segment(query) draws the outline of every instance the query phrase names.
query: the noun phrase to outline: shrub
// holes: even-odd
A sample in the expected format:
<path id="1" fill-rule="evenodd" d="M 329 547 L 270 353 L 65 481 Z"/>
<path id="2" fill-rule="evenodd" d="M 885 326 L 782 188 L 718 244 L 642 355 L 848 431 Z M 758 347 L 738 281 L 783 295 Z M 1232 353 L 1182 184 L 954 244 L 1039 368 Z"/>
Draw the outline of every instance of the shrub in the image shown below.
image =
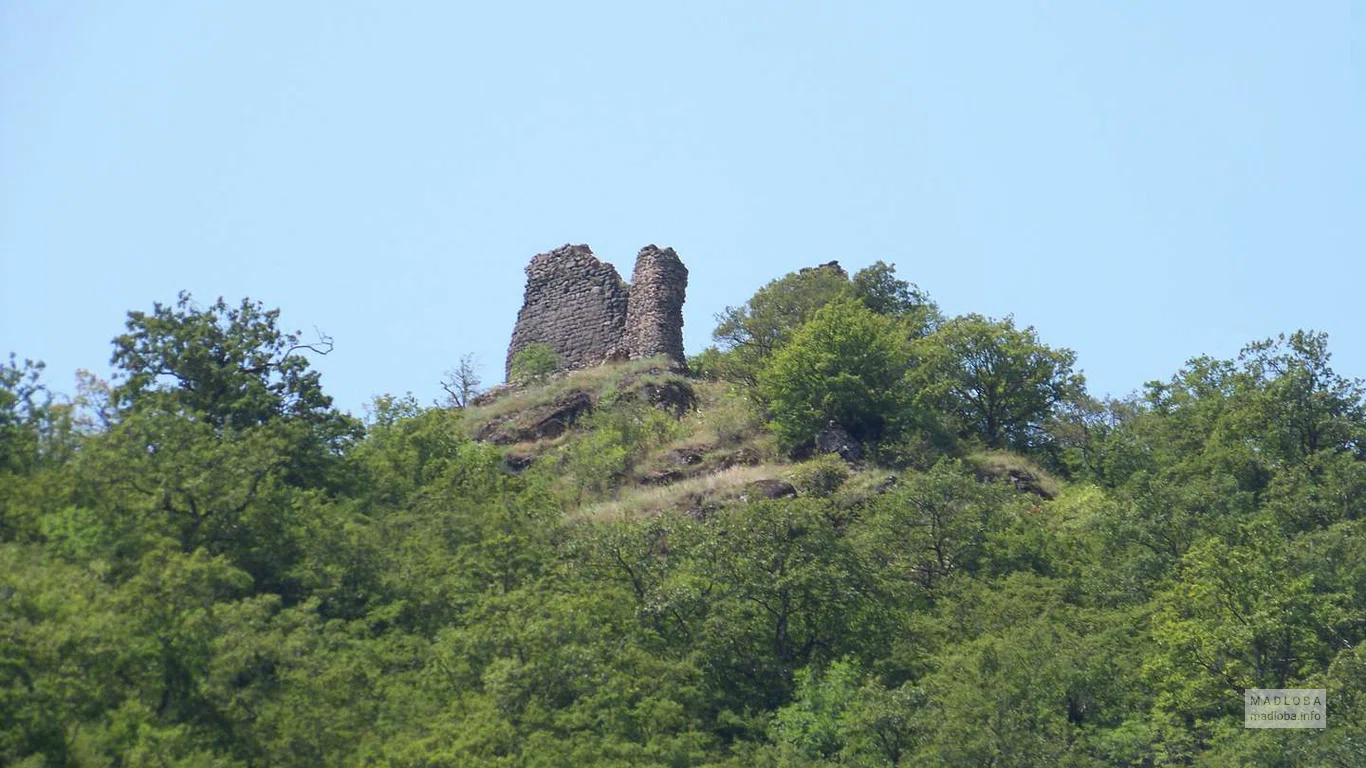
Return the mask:
<path id="1" fill-rule="evenodd" d="M 713 381 L 720 380 L 722 373 L 723 354 L 716 346 L 711 346 L 699 353 L 687 358 L 687 373 L 691 378 Z"/>
<path id="2" fill-rule="evenodd" d="M 675 438 L 683 431 L 677 421 L 655 408 L 639 403 L 621 401 L 611 397 L 604 397 L 596 411 L 581 423 L 588 431 L 565 448 L 564 459 L 566 468 L 581 491 L 603 494 L 618 486 L 634 467 L 636 462 L 650 450 Z"/>
<path id="3" fill-rule="evenodd" d="M 827 454 L 797 466 L 790 476 L 791 482 L 801 495 L 822 498 L 827 498 L 840 488 L 850 476 L 850 470 L 843 460 L 832 454 Z"/>
<path id="4" fill-rule="evenodd" d="M 727 393 L 714 406 L 700 413 L 698 419 L 708 434 L 714 437 L 715 444 L 719 446 L 739 444 L 764 431 L 761 417 L 754 405 L 741 396 Z"/>
<path id="5" fill-rule="evenodd" d="M 560 360 L 557 354 L 548 344 L 540 343 L 533 343 L 518 351 L 514 356 L 512 361 L 509 379 L 515 383 L 522 383 L 539 381 L 560 368 Z"/>
<path id="6" fill-rule="evenodd" d="M 616 429 L 598 428 L 568 446 L 565 453 L 565 463 L 578 488 L 583 491 L 601 494 L 616 486 L 629 469 L 631 447 L 626 436 Z"/>

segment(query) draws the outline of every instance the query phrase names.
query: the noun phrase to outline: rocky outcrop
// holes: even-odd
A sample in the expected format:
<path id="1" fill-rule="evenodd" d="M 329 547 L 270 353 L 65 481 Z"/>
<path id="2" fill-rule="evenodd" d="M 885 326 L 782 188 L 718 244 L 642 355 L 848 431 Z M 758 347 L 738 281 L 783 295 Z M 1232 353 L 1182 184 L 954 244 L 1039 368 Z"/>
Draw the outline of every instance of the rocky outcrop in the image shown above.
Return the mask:
<path id="1" fill-rule="evenodd" d="M 815 435 L 815 452 L 823 454 L 832 453 L 836 454 L 845 461 L 859 461 L 862 457 L 862 447 L 846 430 L 831 421 L 826 428 Z"/>
<path id="2" fill-rule="evenodd" d="M 529 409 L 524 412 L 509 413 L 485 423 L 476 431 L 475 439 L 480 442 L 502 445 L 553 439 L 563 434 L 579 419 L 590 413 L 594 407 L 594 401 L 588 393 L 578 390 L 573 390 L 544 405 Z"/>
<path id="3" fill-rule="evenodd" d="M 806 274 L 818 270 L 830 270 L 842 277 L 848 278 L 848 274 L 841 266 L 837 260 L 833 260 L 813 267 L 807 267 L 799 269 L 799 274 Z"/>
<path id="4" fill-rule="evenodd" d="M 527 279 L 524 297 L 506 359 L 505 372 L 510 377 L 513 358 L 530 344 L 545 344 L 555 351 L 564 370 L 599 365 L 610 360 L 647 358 L 662 354 L 682 365 L 684 358 L 682 339 L 682 308 L 685 297 L 688 272 L 673 249 L 648 245 L 638 253 L 631 287 L 624 284 L 613 265 L 598 260 L 587 245 L 567 245 L 534 257 L 526 268 Z"/>
<path id="5" fill-rule="evenodd" d="M 744 494 L 741 498 L 748 501 L 755 500 L 794 498 L 798 495 L 794 486 L 786 481 L 775 479 L 759 479 L 746 484 Z"/>

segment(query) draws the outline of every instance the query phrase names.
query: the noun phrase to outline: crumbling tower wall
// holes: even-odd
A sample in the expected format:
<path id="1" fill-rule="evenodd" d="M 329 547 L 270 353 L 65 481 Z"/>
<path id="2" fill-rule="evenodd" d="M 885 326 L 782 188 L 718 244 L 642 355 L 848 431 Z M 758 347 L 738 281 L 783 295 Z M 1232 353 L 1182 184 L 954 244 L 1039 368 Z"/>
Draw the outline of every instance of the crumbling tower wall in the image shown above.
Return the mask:
<path id="1" fill-rule="evenodd" d="M 513 358 L 521 350 L 534 343 L 546 343 L 557 353 L 564 368 L 577 368 L 601 364 L 611 356 L 622 353 L 621 342 L 627 314 L 628 290 L 614 267 L 597 259 L 587 245 L 566 245 L 549 252 L 535 255 L 526 269 L 527 280 L 523 305 L 520 311 L 506 359 L 505 371 L 510 377 Z"/>
<path id="2" fill-rule="evenodd" d="M 530 344 L 545 343 L 557 353 L 562 368 L 573 369 L 598 365 L 613 359 L 636 359 L 665 355 L 682 365 L 684 358 L 682 335 L 682 310 L 689 273 L 673 249 L 650 245 L 640 250 L 635 265 L 632 284 L 628 289 L 612 265 L 598 260 L 587 245 L 567 245 L 535 256 L 526 268 L 527 279 L 524 297 L 505 362 L 505 374 L 510 378 L 513 358 Z"/>
<path id="3" fill-rule="evenodd" d="M 629 358 L 634 359 L 665 355 L 681 364 L 684 360 L 682 331 L 683 325 L 682 310 L 686 294 L 688 271 L 672 248 L 659 248 L 654 245 L 649 245 L 639 251 L 635 265 L 630 290 L 623 340 L 624 351 Z"/>

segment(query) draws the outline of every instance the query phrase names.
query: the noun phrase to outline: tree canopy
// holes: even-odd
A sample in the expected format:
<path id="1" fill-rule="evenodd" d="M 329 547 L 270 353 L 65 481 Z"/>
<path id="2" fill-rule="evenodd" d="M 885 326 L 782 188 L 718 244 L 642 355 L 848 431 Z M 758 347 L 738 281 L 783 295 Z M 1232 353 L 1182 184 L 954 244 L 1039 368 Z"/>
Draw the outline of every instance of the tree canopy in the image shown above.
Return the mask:
<path id="1" fill-rule="evenodd" d="M 115 382 L 84 375 L 73 396 L 56 390 L 40 364 L 12 358 L 0 370 L 0 765 L 219 768 L 347 766 L 1022 766 L 1358 766 L 1366 761 L 1366 386 L 1332 368 L 1327 335 L 1306 330 L 1250 344 L 1232 360 L 1201 356 L 1125 400 L 1089 398 L 1070 351 L 1044 344 L 1033 329 L 974 315 L 943 319 L 924 295 L 879 263 L 850 279 L 828 267 L 773 282 L 723 322 L 725 343 L 694 369 L 729 374 L 693 379 L 648 359 L 538 380 L 471 402 L 477 375 L 455 376 L 449 405 L 426 407 L 410 396 L 377 396 L 364 424 L 334 408 L 309 357 L 327 350 L 279 330 L 279 313 L 250 300 L 199 307 L 188 297 L 131 315 L 114 348 Z M 1316 731 L 1244 729 L 1243 688 L 1325 688 L 1329 727 Z M 832 421 L 868 449 L 860 458 L 802 457 Z"/>
<path id="2" fill-rule="evenodd" d="M 904 380 L 910 355 L 903 335 L 891 319 L 875 314 L 855 300 L 838 299 L 817 310 L 811 320 L 798 330 L 791 342 L 774 354 L 759 375 L 759 393 L 773 415 L 773 426 L 782 441 L 795 446 L 809 441 L 826 425 L 838 425 L 859 440 L 877 440 L 891 427 L 906 420 L 910 399 Z"/>

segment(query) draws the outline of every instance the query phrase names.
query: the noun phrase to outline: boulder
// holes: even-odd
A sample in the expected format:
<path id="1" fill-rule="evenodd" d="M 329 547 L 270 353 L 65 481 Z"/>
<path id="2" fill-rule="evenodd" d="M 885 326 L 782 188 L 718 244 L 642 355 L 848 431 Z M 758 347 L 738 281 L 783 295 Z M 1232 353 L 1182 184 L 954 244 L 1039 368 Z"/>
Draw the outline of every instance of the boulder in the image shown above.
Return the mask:
<path id="1" fill-rule="evenodd" d="M 782 480 L 774 479 L 759 479 L 746 484 L 742 500 L 754 500 L 792 498 L 797 497 L 797 491 L 792 484 Z"/>
<path id="2" fill-rule="evenodd" d="M 504 465 L 507 470 L 514 474 L 518 474 L 529 468 L 535 461 L 535 456 L 531 454 L 512 452 L 504 456 Z"/>
<path id="3" fill-rule="evenodd" d="M 680 466 L 694 466 L 702 463 L 707 449 L 707 446 L 683 446 L 669 452 L 668 457 L 670 463 Z"/>
<path id="4" fill-rule="evenodd" d="M 817 453 L 832 453 L 837 454 L 846 461 L 859 461 L 862 457 L 862 446 L 847 431 L 831 421 L 828 426 L 815 436 L 815 449 Z"/>

